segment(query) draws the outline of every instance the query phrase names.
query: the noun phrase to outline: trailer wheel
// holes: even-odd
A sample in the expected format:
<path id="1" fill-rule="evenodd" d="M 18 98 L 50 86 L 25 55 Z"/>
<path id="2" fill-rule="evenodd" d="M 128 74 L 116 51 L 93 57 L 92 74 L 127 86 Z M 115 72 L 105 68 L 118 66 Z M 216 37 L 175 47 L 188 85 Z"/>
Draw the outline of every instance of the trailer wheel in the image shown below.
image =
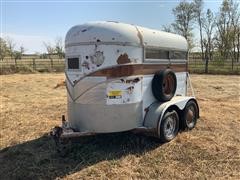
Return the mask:
<path id="1" fill-rule="evenodd" d="M 175 73 L 170 69 L 165 69 L 167 70 L 160 71 L 155 74 L 152 81 L 152 92 L 155 98 L 159 101 L 164 101 L 162 102 L 168 101 L 174 96 L 176 89 L 177 85 L 177 81 Z"/>
<path id="2" fill-rule="evenodd" d="M 179 127 L 179 118 L 178 113 L 174 110 L 170 111 L 167 111 L 164 115 L 160 125 L 160 141 L 163 142 L 168 142 L 175 138 L 178 133 Z"/>
<path id="3" fill-rule="evenodd" d="M 195 101 L 191 100 L 186 104 L 184 111 L 183 122 L 183 128 L 186 130 L 190 130 L 194 128 L 196 124 L 198 116 L 198 110 L 199 112 L 197 104 L 196 105 Z"/>

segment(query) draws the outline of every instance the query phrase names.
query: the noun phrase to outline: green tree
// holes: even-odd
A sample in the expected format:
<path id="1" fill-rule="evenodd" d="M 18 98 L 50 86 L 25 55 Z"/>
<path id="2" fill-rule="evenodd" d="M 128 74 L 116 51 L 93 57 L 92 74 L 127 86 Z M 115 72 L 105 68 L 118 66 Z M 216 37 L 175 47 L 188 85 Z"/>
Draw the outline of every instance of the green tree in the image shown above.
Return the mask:
<path id="1" fill-rule="evenodd" d="M 15 50 L 13 51 L 13 55 L 15 63 L 16 68 L 17 66 L 17 60 L 22 58 L 23 54 L 25 51 L 24 47 L 22 46 L 20 46 L 19 50 Z"/>
<path id="2" fill-rule="evenodd" d="M 213 46 L 213 31 L 216 23 L 215 22 L 215 18 L 211 10 L 209 9 L 208 9 L 204 18 L 202 22 L 203 29 L 205 33 L 206 37 L 206 38 L 202 39 L 205 41 L 203 43 L 205 47 L 205 73 L 208 73 L 208 61 L 211 60 L 212 60 Z"/>
<path id="3" fill-rule="evenodd" d="M 59 58 L 61 59 L 65 57 L 64 48 L 63 44 L 62 39 L 61 37 L 57 37 L 55 41 L 55 51 Z"/>
<path id="4" fill-rule="evenodd" d="M 14 49 L 16 44 L 14 42 L 10 37 L 7 37 L 6 40 L 8 48 L 8 54 L 10 55 L 11 59 L 13 59 L 14 53 Z"/>
<path id="5" fill-rule="evenodd" d="M 47 42 L 49 43 L 43 42 L 44 45 L 46 49 L 49 60 L 50 58 L 51 65 L 51 69 L 53 69 L 53 57 L 52 56 L 56 53 L 55 48 L 55 47 L 50 44 L 52 43 Z"/>
<path id="6" fill-rule="evenodd" d="M 163 31 L 167 32 L 174 33 L 174 31 L 172 25 L 163 25 L 162 28 Z"/>
<path id="7" fill-rule="evenodd" d="M 202 28 L 203 24 L 202 26 L 203 22 L 203 0 L 194 0 L 195 6 L 195 13 L 199 28 L 200 39 L 201 55 L 202 60 L 204 60 L 204 56 L 203 41 L 203 35 Z"/>
<path id="8" fill-rule="evenodd" d="M 223 60 L 228 60 L 226 59 L 231 58 L 232 62 L 232 68 L 233 70 L 234 61 L 239 61 L 239 36 L 240 20 L 239 3 L 235 3 L 231 0 L 223 0 L 223 1 L 221 5 L 217 20 L 217 27 L 216 42 L 217 48 Z"/>
<path id="9" fill-rule="evenodd" d="M 7 43 L 4 39 L 0 37 L 0 58 L 3 62 L 4 58 L 8 55 L 9 50 L 7 44 Z"/>
<path id="10" fill-rule="evenodd" d="M 175 17 L 175 22 L 171 24 L 174 29 L 174 31 L 181 35 L 185 37 L 188 42 L 188 43 L 190 50 L 193 46 L 193 40 L 192 42 L 193 34 L 192 32 L 193 28 L 194 20 L 196 16 L 195 9 L 195 4 L 192 2 L 182 1 L 172 10 Z"/>
<path id="11" fill-rule="evenodd" d="M 233 67 L 233 61 L 238 62 L 239 62 L 239 58 L 240 54 L 239 50 L 240 46 L 239 40 L 240 42 L 240 18 L 239 3 L 235 3 L 231 2 L 230 14 L 231 20 L 230 38 L 232 43 L 232 48 L 230 50 L 230 54 L 232 61 L 232 69 Z"/>

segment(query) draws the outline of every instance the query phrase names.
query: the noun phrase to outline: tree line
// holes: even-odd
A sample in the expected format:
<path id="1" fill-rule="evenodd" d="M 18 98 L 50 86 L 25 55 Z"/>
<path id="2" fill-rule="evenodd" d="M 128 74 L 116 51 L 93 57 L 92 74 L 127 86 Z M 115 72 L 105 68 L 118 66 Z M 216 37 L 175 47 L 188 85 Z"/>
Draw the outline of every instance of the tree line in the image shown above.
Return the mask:
<path id="1" fill-rule="evenodd" d="M 19 49 L 16 49 L 16 45 L 13 41 L 13 40 L 9 38 L 3 39 L 1 36 L 0 39 L 0 57 L 1 61 L 3 61 L 5 57 L 9 56 L 10 58 L 15 60 L 15 65 L 17 60 L 17 59 L 21 59 L 22 56 L 25 51 L 25 48 L 22 46 L 21 45 Z"/>
<path id="2" fill-rule="evenodd" d="M 15 61 L 15 64 L 17 64 L 17 60 L 22 58 L 22 57 L 26 51 L 26 49 L 22 46 L 21 46 L 18 48 L 16 48 L 16 43 L 10 38 L 9 37 L 5 38 L 0 37 L 0 58 L 2 62 L 6 57 L 9 57 Z M 58 37 L 54 40 L 56 41 L 52 44 L 49 42 L 43 42 L 43 46 L 45 47 L 47 53 L 41 53 L 43 54 L 36 53 L 34 54 L 39 55 L 40 58 L 48 58 L 51 60 L 51 64 L 52 64 L 54 55 L 55 56 L 58 56 L 60 60 L 61 59 L 65 57 L 64 47 L 63 42 L 61 37 Z"/>
<path id="3" fill-rule="evenodd" d="M 209 61 L 213 60 L 214 55 L 218 60 L 225 61 L 231 59 L 233 70 L 234 62 L 239 62 L 240 50 L 240 10 L 239 3 L 232 0 L 223 0 L 219 9 L 215 15 L 210 8 L 204 11 L 204 0 L 195 0 L 191 2 L 182 1 L 174 8 L 172 10 L 174 17 L 174 22 L 168 25 L 163 26 L 164 31 L 176 33 L 181 35 L 185 37 L 188 42 L 189 47 L 190 51 L 195 47 L 199 47 L 201 52 L 201 58 L 205 63 L 205 73 L 208 73 L 208 65 Z M 196 26 L 199 32 L 200 39 L 198 43 L 194 43 L 194 34 L 193 32 Z"/>

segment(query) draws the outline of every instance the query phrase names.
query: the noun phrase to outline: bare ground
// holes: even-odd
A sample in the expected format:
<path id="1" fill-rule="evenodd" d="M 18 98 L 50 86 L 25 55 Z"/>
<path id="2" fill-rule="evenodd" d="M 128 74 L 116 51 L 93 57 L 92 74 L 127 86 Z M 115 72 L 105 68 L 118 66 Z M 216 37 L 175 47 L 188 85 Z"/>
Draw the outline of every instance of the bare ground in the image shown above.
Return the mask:
<path id="1" fill-rule="evenodd" d="M 82 142 L 73 144 L 68 146 L 69 154 L 64 158 L 59 156 L 55 151 L 54 144 L 48 135 L 49 130 L 54 126 L 60 124 L 60 119 L 62 114 L 66 114 L 66 89 L 61 85 L 64 78 L 64 74 L 34 74 L 24 75 L 16 74 L 0 76 L 1 80 L 0 93 L 1 101 L 0 124 L 1 128 L 0 133 L 0 179 L 74 179 L 78 178 L 85 179 L 155 179 L 159 178 L 176 179 L 224 179 L 228 178 L 233 179 L 240 179 L 240 76 L 236 76 L 192 75 L 193 84 L 200 107 L 200 118 L 195 129 L 189 132 L 184 132 L 179 134 L 176 139 L 169 143 L 163 144 L 159 144 L 154 138 L 146 137 L 142 135 L 135 135 L 131 133 L 121 133 L 101 135 L 88 138 L 84 138 Z"/>

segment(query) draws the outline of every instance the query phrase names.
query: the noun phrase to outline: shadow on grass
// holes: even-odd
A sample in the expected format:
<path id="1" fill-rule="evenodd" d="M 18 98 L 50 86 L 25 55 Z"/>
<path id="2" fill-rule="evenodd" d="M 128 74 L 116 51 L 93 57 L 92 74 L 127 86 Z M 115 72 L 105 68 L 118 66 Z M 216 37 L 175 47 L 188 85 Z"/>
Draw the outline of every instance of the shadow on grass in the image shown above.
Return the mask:
<path id="1" fill-rule="evenodd" d="M 70 144 L 68 148 L 68 153 L 66 157 L 62 157 L 56 152 L 55 145 L 51 137 L 45 135 L 37 139 L 5 148 L 0 151 L 0 162 L 1 166 L 0 171 L 0 179 L 53 179 L 77 172 L 87 167 L 102 161 L 105 160 L 116 160 L 129 154 L 133 154 L 140 155 L 161 145 L 156 139 L 138 134 L 133 134 L 129 132 L 124 133 L 119 133 L 99 135 L 90 137 L 85 137 L 79 142 Z"/>

